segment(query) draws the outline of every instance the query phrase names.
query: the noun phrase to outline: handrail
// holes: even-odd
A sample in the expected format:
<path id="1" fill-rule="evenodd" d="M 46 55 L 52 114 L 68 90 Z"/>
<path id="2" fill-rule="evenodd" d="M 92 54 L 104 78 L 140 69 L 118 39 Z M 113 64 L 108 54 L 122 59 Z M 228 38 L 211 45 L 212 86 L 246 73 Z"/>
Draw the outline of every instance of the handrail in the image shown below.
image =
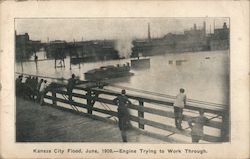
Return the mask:
<path id="1" fill-rule="evenodd" d="M 116 88 L 131 90 L 137 92 L 144 93 L 145 91 L 145 94 L 152 95 L 159 97 L 168 99 L 172 100 L 176 97 L 160 93 L 153 92 L 149 91 L 141 90 L 133 88 L 121 86 L 114 84 L 109 83 L 104 80 L 105 81 L 91 81 L 77 80 L 81 83 L 98 83 L 103 86 L 107 86 L 106 85 L 113 87 L 118 87 Z M 66 83 L 61 81 L 68 81 L 68 79 L 61 77 L 61 78 L 36 75 L 24 73 L 16 72 L 16 74 L 32 76 L 49 79 L 58 80 L 57 83 L 57 84 L 63 86 L 61 87 L 65 87 L 68 84 Z M 225 104 L 221 104 L 210 102 L 204 102 L 199 100 L 191 99 L 187 99 L 187 102 L 194 103 L 198 104 L 198 105 L 202 104 L 203 105 L 215 107 L 221 108 L 225 108 L 229 107 Z M 74 88 L 84 90 L 86 90 L 81 87 L 77 86 Z M 60 81 L 60 84 L 59 82 Z"/>
<path id="2" fill-rule="evenodd" d="M 194 103 L 196 102 L 187 102 L 187 105 L 185 107 L 186 109 L 197 110 L 203 109 L 206 112 L 218 114 L 224 113 L 222 112 L 226 110 L 225 109 L 224 107 L 210 107 L 205 105 L 199 104 Z M 173 99 L 168 99 L 166 98 L 162 99 L 158 99 L 142 96 L 136 95 L 136 96 L 128 94 L 127 93 L 128 98 L 137 100 L 141 100 L 145 102 L 159 104 L 171 106 L 173 106 Z M 112 95 L 116 96 L 120 94 L 119 92 L 104 89 L 94 88 L 90 90 L 94 91 L 93 92 L 105 94 Z"/>
<path id="3" fill-rule="evenodd" d="M 56 102 L 61 102 L 67 104 L 87 109 L 89 114 L 92 114 L 92 111 L 96 111 L 105 114 L 117 117 L 117 112 L 115 111 L 94 107 L 95 102 L 99 102 L 104 103 L 111 105 L 116 106 L 113 102 L 113 100 L 109 98 L 100 97 L 100 94 L 109 95 L 115 97 L 121 93 L 115 91 L 97 88 L 77 86 L 74 89 L 83 91 L 87 94 L 81 93 L 75 93 L 77 92 L 72 93 L 72 97 L 77 98 L 85 99 L 86 101 L 85 103 L 81 103 L 74 101 L 70 101 L 66 99 L 60 98 L 56 95 L 67 95 L 66 90 L 62 89 L 50 89 L 49 92 L 52 92 L 52 96 L 46 95 L 45 98 L 52 100 L 53 104 L 58 106 Z M 169 99 L 158 99 L 142 96 L 137 95 L 127 94 L 128 98 L 134 100 L 138 100 L 138 105 L 134 104 L 129 105 L 128 108 L 138 111 L 138 116 L 131 115 L 131 120 L 138 123 L 139 128 L 144 129 L 144 125 L 147 125 L 164 130 L 171 131 L 171 132 L 181 134 L 186 136 L 190 136 L 190 130 L 185 130 L 181 131 L 177 129 L 173 126 L 161 123 L 151 120 L 144 118 L 144 113 L 147 113 L 164 117 L 170 118 L 174 118 L 174 112 L 170 111 L 159 109 L 152 107 L 145 107 L 143 103 L 149 103 L 158 105 L 169 106 L 173 106 L 173 100 Z M 211 121 L 205 125 L 214 128 L 221 129 L 221 137 L 205 134 L 204 140 L 212 142 L 218 142 L 224 140 L 225 142 L 224 135 L 229 132 L 224 132 L 228 126 L 228 119 L 225 115 L 227 110 L 228 109 L 215 107 L 215 108 L 194 103 L 188 102 L 184 109 L 188 109 L 194 111 L 202 109 L 206 112 L 218 115 L 222 117 L 222 121 Z M 186 121 L 190 120 L 193 117 L 185 114 L 183 120 Z"/>

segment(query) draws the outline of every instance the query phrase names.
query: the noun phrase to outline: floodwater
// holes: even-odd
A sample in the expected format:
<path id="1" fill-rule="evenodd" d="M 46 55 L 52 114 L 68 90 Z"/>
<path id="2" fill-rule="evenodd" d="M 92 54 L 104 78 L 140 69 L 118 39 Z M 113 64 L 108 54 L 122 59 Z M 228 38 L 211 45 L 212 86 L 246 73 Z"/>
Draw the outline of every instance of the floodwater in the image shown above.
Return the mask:
<path id="1" fill-rule="evenodd" d="M 227 50 L 220 51 L 202 52 L 171 54 L 150 57 L 150 69 L 131 70 L 135 75 L 128 78 L 119 78 L 109 81 L 116 85 L 146 91 L 175 96 L 178 92 L 180 88 L 184 88 L 188 98 L 203 101 L 227 105 L 229 100 L 229 51 Z M 101 66 L 121 64 L 125 64 L 126 62 L 130 62 L 130 59 L 106 61 L 104 62 L 82 63 L 79 69 L 79 65 L 72 65 L 72 69 L 70 71 L 69 57 L 65 61 L 66 68 L 54 68 L 54 60 L 43 61 L 39 61 L 36 68 L 35 62 L 23 62 L 23 73 L 44 76 L 69 79 L 72 73 L 76 74 L 80 79 L 84 80 L 84 73 L 91 69 L 100 67 Z M 22 72 L 21 63 L 16 63 L 16 72 Z M 37 53 L 39 59 L 44 59 L 44 54 L 42 51 Z M 178 60 L 182 60 L 181 64 L 175 62 Z"/>
<path id="2" fill-rule="evenodd" d="M 179 88 L 184 88 L 188 99 L 220 104 L 227 105 L 229 104 L 229 50 L 224 50 L 222 51 L 200 52 L 195 52 L 163 55 L 150 57 L 150 69 L 131 70 L 134 74 L 134 76 L 109 80 L 114 86 L 109 86 L 104 88 L 120 91 L 122 87 L 126 87 L 127 92 L 133 94 L 145 95 L 144 92 L 149 92 L 152 94 L 162 94 L 170 96 L 174 96 L 179 93 Z M 84 80 L 84 73 L 91 69 L 98 68 L 101 66 L 123 64 L 130 61 L 130 59 L 106 61 L 104 62 L 82 63 L 81 65 L 72 65 L 72 69 L 70 71 L 69 57 L 65 61 L 66 68 L 54 68 L 54 60 L 39 61 L 36 68 L 35 62 L 23 62 L 23 73 L 35 75 L 67 79 L 70 78 L 72 73 L 76 74 L 80 79 Z M 187 137 L 169 132 L 146 125 L 145 130 L 159 133 L 165 135 L 172 135 L 171 137 L 187 142 L 191 142 L 191 139 Z M 170 125 L 174 126 L 174 119 L 145 113 L 143 118 L 162 123 L 167 123 Z M 205 127 L 204 132 L 211 135 L 218 136 L 220 135 L 220 130 L 209 127 Z M 173 111 L 171 107 L 164 107 L 146 103 L 144 107 L 153 107 L 157 109 L 168 111 Z M 116 107 L 100 103 L 96 103 L 95 106 L 102 109 L 108 109 L 116 111 Z M 187 110 L 184 110 L 184 114 L 192 116 L 197 116 L 197 112 L 191 112 Z M 16 63 L 16 72 L 22 72 L 21 63 Z M 44 52 L 37 52 L 39 59 L 44 59 Z M 132 115 L 137 116 L 138 112 L 134 110 L 129 110 Z M 182 123 L 183 128 L 188 128 L 187 121 Z M 106 117 L 109 116 L 96 112 L 94 114 Z M 206 113 L 207 117 L 211 119 L 212 115 Z M 80 99 L 74 98 L 75 101 L 83 102 Z M 138 123 L 132 122 L 133 126 L 138 126 Z M 132 101 L 133 104 L 138 104 L 138 101 Z M 117 120 L 114 116 L 109 119 Z M 215 121 L 221 121 L 221 119 L 216 118 Z M 81 108 L 81 111 L 85 112 L 87 111 Z M 64 106 L 63 104 L 58 102 L 58 104 Z M 180 63 L 175 61 L 184 61 Z"/>

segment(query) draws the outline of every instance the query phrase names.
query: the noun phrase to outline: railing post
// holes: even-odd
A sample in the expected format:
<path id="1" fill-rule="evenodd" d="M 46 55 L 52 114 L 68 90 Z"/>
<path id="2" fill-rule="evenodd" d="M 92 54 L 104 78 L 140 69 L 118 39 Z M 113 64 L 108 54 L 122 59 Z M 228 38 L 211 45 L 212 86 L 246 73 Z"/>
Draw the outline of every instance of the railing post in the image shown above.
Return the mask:
<path id="1" fill-rule="evenodd" d="M 225 142 L 229 141 L 229 112 L 226 110 L 222 115 L 222 123 L 221 136 L 221 140 Z"/>
<path id="2" fill-rule="evenodd" d="M 140 122 L 140 118 L 144 118 L 144 113 L 141 109 L 140 107 L 139 107 L 138 112 L 138 114 L 139 120 L 138 125 L 140 129 L 144 129 L 144 124 L 141 124 Z M 144 106 L 144 102 L 141 100 L 139 100 L 139 105 L 140 106 L 143 107 Z"/>
<path id="3" fill-rule="evenodd" d="M 92 101 L 91 97 L 92 98 L 91 94 L 91 90 L 88 90 L 86 96 L 87 94 L 87 102 L 88 108 L 87 112 L 88 114 L 92 114 L 92 108 L 93 106 Z"/>
<path id="4" fill-rule="evenodd" d="M 52 90 L 52 94 L 53 100 L 52 101 L 53 105 L 57 106 L 55 105 L 57 105 L 56 96 L 56 91 L 54 90 Z"/>

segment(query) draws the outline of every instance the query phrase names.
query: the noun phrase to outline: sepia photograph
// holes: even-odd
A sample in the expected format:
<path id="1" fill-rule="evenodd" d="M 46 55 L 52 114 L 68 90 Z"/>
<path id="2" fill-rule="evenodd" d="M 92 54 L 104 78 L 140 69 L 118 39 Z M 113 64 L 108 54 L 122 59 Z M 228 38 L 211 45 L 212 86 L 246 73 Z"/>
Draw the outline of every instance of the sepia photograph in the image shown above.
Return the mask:
<path id="1" fill-rule="evenodd" d="M 15 90 L 15 143 L 48 142 L 97 143 L 125 143 L 200 144 L 231 143 L 230 92 L 230 17 L 112 17 L 48 18 L 15 18 L 14 22 L 15 52 L 15 66 L 14 70 Z"/>
<path id="2" fill-rule="evenodd" d="M 63 158 L 103 158 L 107 159 L 124 158 L 156 159 L 163 158 L 203 158 L 242 159 L 249 158 L 250 153 L 249 134 L 249 96 L 249 50 L 250 35 L 249 26 L 249 1 L 148 1 L 85 1 L 77 0 L 53 1 L 0 1 L 0 111 L 0 158 L 8 159 Z"/>

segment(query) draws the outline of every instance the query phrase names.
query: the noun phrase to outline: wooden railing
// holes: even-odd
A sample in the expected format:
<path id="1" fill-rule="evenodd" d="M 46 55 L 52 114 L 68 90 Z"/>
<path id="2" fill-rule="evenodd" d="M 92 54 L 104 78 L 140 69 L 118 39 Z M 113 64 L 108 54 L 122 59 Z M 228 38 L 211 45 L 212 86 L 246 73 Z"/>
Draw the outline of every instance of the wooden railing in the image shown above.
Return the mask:
<path id="1" fill-rule="evenodd" d="M 57 103 L 60 102 L 78 108 L 82 108 L 86 109 L 88 114 L 92 115 L 93 111 L 105 114 L 111 116 L 117 117 L 117 109 L 102 109 L 94 106 L 96 102 L 104 103 L 109 105 L 110 107 L 112 106 L 117 107 L 113 101 L 113 100 L 120 92 L 97 88 L 84 88 L 80 86 L 76 86 L 72 94 L 73 99 L 79 98 L 84 100 L 78 100 L 70 101 L 66 98 L 60 98 L 59 96 L 67 97 L 67 92 L 65 88 L 55 89 L 57 88 L 50 89 L 45 98 L 51 100 L 51 103 L 55 106 L 61 106 Z M 155 98 L 126 94 L 130 100 L 137 101 L 138 104 L 134 104 L 128 105 L 129 109 L 134 110 L 138 112 L 138 116 L 130 115 L 130 120 L 138 123 L 138 128 L 143 130 L 146 125 L 163 130 L 174 133 L 180 134 L 191 137 L 191 133 L 189 129 L 180 130 L 176 129 L 174 125 L 170 125 L 166 123 L 160 123 L 160 122 L 145 118 L 143 114 L 147 113 L 161 117 L 165 117 L 174 119 L 174 114 L 171 108 L 173 105 L 173 100 L 169 99 L 155 99 Z M 203 104 L 195 103 L 188 102 L 183 111 L 190 111 L 195 112 L 201 109 L 213 116 L 208 123 L 204 124 L 208 127 L 219 129 L 221 130 L 220 136 L 216 136 L 205 134 L 203 140 L 211 142 L 224 142 L 228 141 L 229 130 L 228 109 L 220 107 L 215 107 Z M 186 121 L 191 120 L 192 116 L 184 114 L 183 120 Z M 155 105 L 155 107 L 145 107 L 146 102 Z M 99 95 L 107 95 L 110 97 L 102 97 Z M 159 105 L 163 106 L 161 108 L 157 107 Z M 218 120 L 211 120 L 215 118 Z"/>

